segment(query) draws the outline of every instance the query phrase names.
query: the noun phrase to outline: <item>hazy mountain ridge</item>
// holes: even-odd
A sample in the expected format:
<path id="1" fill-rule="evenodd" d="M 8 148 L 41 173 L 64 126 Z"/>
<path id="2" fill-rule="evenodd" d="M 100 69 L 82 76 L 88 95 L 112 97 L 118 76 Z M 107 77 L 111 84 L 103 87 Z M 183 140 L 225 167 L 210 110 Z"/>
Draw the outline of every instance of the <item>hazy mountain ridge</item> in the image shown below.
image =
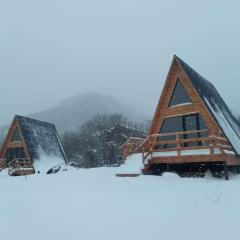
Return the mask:
<path id="1" fill-rule="evenodd" d="M 46 110 L 28 115 L 29 117 L 43 121 L 46 121 L 55 124 L 60 135 L 66 131 L 73 131 L 90 119 L 95 115 L 104 113 L 108 114 L 119 113 L 123 115 L 131 120 L 136 121 L 143 121 L 149 117 L 143 114 L 136 111 L 131 107 L 124 104 L 111 96 L 92 92 L 92 93 L 80 94 L 73 97 L 67 99 L 63 101 L 56 106 Z M 2 139 L 3 139 L 7 132 L 8 126 L 2 126 L 0 129 L 0 143 Z"/>
<path id="2" fill-rule="evenodd" d="M 9 126 L 7 125 L 5 126 L 1 126 L 0 129 L 0 147 L 4 139 L 7 134 Z"/>

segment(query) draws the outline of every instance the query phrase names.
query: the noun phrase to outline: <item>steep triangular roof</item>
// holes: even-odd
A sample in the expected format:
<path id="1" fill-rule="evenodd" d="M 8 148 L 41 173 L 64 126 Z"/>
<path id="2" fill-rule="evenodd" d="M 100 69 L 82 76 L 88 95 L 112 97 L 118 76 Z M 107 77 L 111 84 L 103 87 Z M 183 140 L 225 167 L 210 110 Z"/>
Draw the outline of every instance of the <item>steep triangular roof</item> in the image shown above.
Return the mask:
<path id="1" fill-rule="evenodd" d="M 214 85 L 207 80 L 194 70 L 182 60 L 179 57 L 175 56 L 174 57 L 195 88 L 202 100 L 205 104 L 223 132 L 230 142 L 234 148 L 237 154 L 240 155 L 240 128 L 237 120 L 228 107 L 223 99 L 218 92 Z"/>
<path id="2" fill-rule="evenodd" d="M 16 115 L 15 118 L 17 121 L 19 125 L 31 159 L 34 161 L 41 158 L 41 155 L 51 156 L 56 157 L 61 159 L 65 162 L 67 163 L 67 160 L 63 149 L 58 135 L 55 126 L 52 124 L 25 117 L 20 116 Z"/>

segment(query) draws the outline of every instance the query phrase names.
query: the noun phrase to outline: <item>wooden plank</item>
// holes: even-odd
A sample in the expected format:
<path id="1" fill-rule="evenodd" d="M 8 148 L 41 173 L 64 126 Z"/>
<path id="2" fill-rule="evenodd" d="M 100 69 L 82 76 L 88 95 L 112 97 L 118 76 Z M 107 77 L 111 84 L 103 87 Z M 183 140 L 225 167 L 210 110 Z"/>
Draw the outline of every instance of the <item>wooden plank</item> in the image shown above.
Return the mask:
<path id="1" fill-rule="evenodd" d="M 205 130 L 198 130 L 190 131 L 174 132 L 169 133 L 153 134 L 148 137 L 151 138 L 149 137 L 154 138 L 169 136 L 182 135 L 190 134 L 201 133 L 206 133 L 210 130 L 207 129 L 203 129 Z"/>
<path id="2" fill-rule="evenodd" d="M 163 140 L 157 141 L 156 140 L 155 145 L 161 145 L 176 144 L 176 146 L 179 142 L 179 144 L 186 143 L 190 143 L 205 142 L 211 142 L 212 140 L 213 139 L 208 137 L 205 137 L 201 138 L 190 138 L 186 139 L 170 140 Z"/>
<path id="3" fill-rule="evenodd" d="M 141 175 L 142 174 L 117 174 L 114 176 L 121 177 L 137 177 Z"/>
<path id="4" fill-rule="evenodd" d="M 182 147 L 181 146 L 180 151 L 195 150 L 203 150 L 205 149 L 210 151 L 210 146 L 193 146 L 191 147 Z M 167 148 L 163 149 L 154 149 L 154 152 L 172 152 L 177 151 L 177 148 Z M 218 149 L 220 148 L 216 146 L 212 146 L 215 148 L 213 149 Z"/>
<path id="5" fill-rule="evenodd" d="M 148 162 L 151 164 L 155 164 L 164 163 L 173 164 L 188 163 L 192 163 L 211 162 L 221 162 L 225 160 L 226 158 L 226 156 L 221 154 L 216 155 L 212 155 L 208 154 L 210 155 L 198 155 L 180 156 L 170 156 L 158 157 L 154 157 Z"/>
<path id="6" fill-rule="evenodd" d="M 213 155 L 209 155 L 183 156 L 179 156 L 159 157 L 153 157 L 150 161 L 149 160 L 150 164 L 154 164 L 165 163 L 172 164 L 191 163 L 196 163 L 215 162 L 221 162 L 225 161 L 227 166 L 240 166 L 240 159 L 234 156 L 220 154 L 216 155 L 217 154 Z"/>

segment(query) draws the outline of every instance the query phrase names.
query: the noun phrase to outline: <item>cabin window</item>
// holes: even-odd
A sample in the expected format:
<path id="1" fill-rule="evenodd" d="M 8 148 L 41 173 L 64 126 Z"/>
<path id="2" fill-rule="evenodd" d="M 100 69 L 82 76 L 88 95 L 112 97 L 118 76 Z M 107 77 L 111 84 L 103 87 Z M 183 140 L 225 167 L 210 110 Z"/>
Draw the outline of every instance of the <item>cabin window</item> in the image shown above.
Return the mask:
<path id="1" fill-rule="evenodd" d="M 171 133 L 179 132 L 192 131 L 199 130 L 203 130 L 207 129 L 207 127 L 204 121 L 199 113 L 195 114 L 188 115 L 173 117 L 164 119 L 161 130 L 160 129 L 160 134 Z M 190 134 L 186 134 L 180 135 L 180 138 L 186 139 L 197 138 L 205 137 L 209 134 L 205 133 L 192 133 Z M 176 135 L 171 135 L 169 136 L 162 136 L 158 138 L 158 141 L 175 140 L 176 140 Z M 183 147 L 200 146 L 204 144 L 201 142 L 196 142 L 192 143 L 184 143 Z M 177 147 L 176 144 L 166 144 L 162 145 L 157 145 L 156 148 L 173 148 Z"/>
<path id="2" fill-rule="evenodd" d="M 182 117 L 183 129 L 185 131 L 190 131 L 201 130 L 206 129 L 206 124 L 205 126 L 204 122 L 201 117 L 200 114 L 191 114 L 193 115 L 184 116 Z M 198 138 L 202 137 L 202 134 L 200 133 L 191 133 L 187 134 L 184 134 L 183 137 L 185 139 Z M 200 146 L 203 144 L 200 142 L 196 142 L 192 143 L 185 143 L 184 146 L 187 147 L 196 146 Z"/>
<path id="3" fill-rule="evenodd" d="M 16 148 L 9 148 L 6 153 L 4 158 L 6 159 L 7 164 L 13 160 L 17 158 L 25 158 L 24 148 L 22 147 L 18 147 Z"/>
<path id="4" fill-rule="evenodd" d="M 18 129 L 16 129 L 13 135 L 11 140 L 12 142 L 21 141 L 21 139 L 20 134 Z"/>
<path id="5" fill-rule="evenodd" d="M 179 116 L 177 117 L 173 117 L 164 119 L 162 127 L 160 131 L 160 134 L 170 133 L 181 132 L 183 131 L 182 118 L 183 117 Z M 176 140 L 176 135 L 171 135 L 169 136 L 162 136 L 158 138 L 158 141 L 175 140 Z M 156 148 L 174 148 L 178 146 L 175 144 L 165 144 L 163 145 L 157 145 Z"/>
<path id="6" fill-rule="evenodd" d="M 183 86 L 180 80 L 177 80 L 177 81 L 172 97 L 170 102 L 169 107 L 175 106 L 183 104 L 192 103 L 192 102 L 187 92 Z"/>

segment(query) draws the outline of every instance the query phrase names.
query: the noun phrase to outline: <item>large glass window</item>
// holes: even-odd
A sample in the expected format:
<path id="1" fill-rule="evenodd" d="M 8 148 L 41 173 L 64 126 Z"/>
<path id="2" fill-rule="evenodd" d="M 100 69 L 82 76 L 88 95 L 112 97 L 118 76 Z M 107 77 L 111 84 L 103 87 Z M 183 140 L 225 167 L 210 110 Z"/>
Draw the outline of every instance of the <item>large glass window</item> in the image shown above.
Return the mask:
<path id="1" fill-rule="evenodd" d="M 173 117 L 164 119 L 160 132 L 160 134 L 168 133 L 183 132 L 189 131 L 202 130 L 207 129 L 207 127 L 204 121 L 200 115 L 199 113 L 195 114 L 188 115 Z M 198 138 L 207 136 L 207 133 L 191 133 L 189 134 L 185 134 L 179 136 L 184 139 Z M 175 140 L 176 140 L 176 135 L 171 135 L 173 136 L 162 136 L 158 138 L 158 141 Z M 154 147 L 156 148 L 172 148 L 176 147 L 176 144 L 165 144 L 163 145 L 158 145 Z M 185 142 L 184 147 L 197 146 L 201 146 L 203 142 L 195 142 L 193 143 L 186 143 Z"/>
<path id="2" fill-rule="evenodd" d="M 17 158 L 25 158 L 24 150 L 23 147 L 18 147 L 16 148 L 9 148 L 6 153 L 5 156 L 5 157 L 7 164 L 13 160 Z"/>
<path id="3" fill-rule="evenodd" d="M 171 100 L 169 106 L 174 106 L 187 103 L 192 103 L 192 102 L 188 94 L 185 89 L 181 83 L 180 79 L 179 81 L 178 79 L 177 81 Z"/>
<path id="4" fill-rule="evenodd" d="M 200 130 L 199 122 L 198 119 L 199 119 L 199 115 L 198 114 L 194 114 L 194 115 L 183 116 L 182 119 L 183 127 L 184 131 L 189 131 Z M 198 138 L 200 137 L 199 133 L 187 133 L 189 134 L 184 134 L 183 137 L 185 139 Z M 185 143 L 184 145 L 185 147 L 189 146 L 196 146 L 201 145 L 201 143 L 195 142 L 193 143 Z"/>
<path id="5" fill-rule="evenodd" d="M 160 134 L 169 133 L 182 132 L 183 130 L 182 122 L 182 118 L 183 117 L 180 116 L 176 117 L 168 118 L 164 119 L 161 130 L 160 129 Z M 176 135 L 171 135 L 169 136 L 162 136 L 158 138 L 158 141 L 175 140 L 176 140 Z M 177 147 L 176 144 L 166 144 L 162 145 L 157 145 L 156 148 L 172 148 Z"/>
<path id="6" fill-rule="evenodd" d="M 16 129 L 12 137 L 11 141 L 13 142 L 17 141 L 21 141 L 20 133 L 19 133 L 18 129 Z"/>

